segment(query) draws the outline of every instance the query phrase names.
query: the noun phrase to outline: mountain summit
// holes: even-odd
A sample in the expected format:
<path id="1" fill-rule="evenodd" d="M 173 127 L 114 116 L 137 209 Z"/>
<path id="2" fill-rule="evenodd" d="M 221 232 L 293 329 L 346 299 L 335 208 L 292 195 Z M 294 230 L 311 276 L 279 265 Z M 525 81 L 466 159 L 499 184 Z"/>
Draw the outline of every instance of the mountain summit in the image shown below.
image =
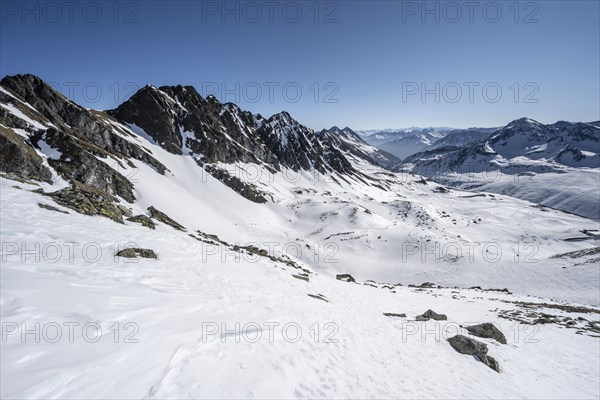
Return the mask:
<path id="1" fill-rule="evenodd" d="M 242 110 L 233 103 L 221 103 L 213 97 L 205 99 L 192 86 L 165 86 L 158 88 L 146 86 L 117 108 L 107 113 L 133 129 L 145 132 L 156 143 L 171 153 L 198 156 L 203 162 L 237 162 L 266 163 L 277 169 L 281 166 L 288 167 L 296 171 L 314 168 L 320 172 L 335 170 L 342 173 L 351 172 L 350 163 L 334 143 L 334 139 L 331 135 L 317 134 L 311 129 L 296 121 L 289 113 L 284 111 L 268 118 Z M 363 141 L 346 146 L 347 150 L 353 151 L 369 161 L 377 164 L 380 160 L 356 147 L 369 147 Z M 372 153 L 379 153 L 376 149 Z"/>

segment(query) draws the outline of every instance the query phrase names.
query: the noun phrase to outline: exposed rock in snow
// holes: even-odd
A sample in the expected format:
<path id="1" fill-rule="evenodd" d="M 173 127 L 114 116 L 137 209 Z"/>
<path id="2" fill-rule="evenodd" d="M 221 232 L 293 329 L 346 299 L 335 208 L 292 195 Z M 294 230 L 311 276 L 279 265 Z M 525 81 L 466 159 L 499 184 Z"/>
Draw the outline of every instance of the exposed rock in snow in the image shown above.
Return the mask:
<path id="1" fill-rule="evenodd" d="M 339 280 L 346 282 L 355 282 L 355 279 L 349 274 L 338 274 L 337 276 L 336 274 L 336 279 Z"/>
<path id="2" fill-rule="evenodd" d="M 135 258 L 139 257 L 146 258 L 151 258 L 155 259 L 158 258 L 156 254 L 153 250 L 149 249 L 137 248 L 129 248 L 118 251 L 116 254 L 116 256 L 128 258 Z"/>
<path id="3" fill-rule="evenodd" d="M 153 221 L 148 217 L 146 215 L 140 214 L 141 215 L 136 215 L 129 218 L 127 218 L 127 221 L 138 223 L 150 229 L 155 229 L 155 225 Z"/>
<path id="4" fill-rule="evenodd" d="M 421 315 L 416 316 L 416 321 L 427 321 L 431 319 L 438 321 L 441 320 L 446 320 L 448 319 L 446 315 L 444 314 L 438 314 L 432 310 L 430 309 Z"/>
<path id="5" fill-rule="evenodd" d="M 500 343 L 505 344 L 507 343 L 506 337 L 504 335 L 496 326 L 491 323 L 483 323 L 481 324 L 465 327 L 466 330 L 473 335 L 483 338 L 489 338 L 494 339 Z"/>
<path id="6" fill-rule="evenodd" d="M 153 218 L 180 231 L 186 231 L 185 227 L 174 220 L 164 213 L 152 206 L 151 205 L 148 209 L 148 210 L 152 218 Z"/>
<path id="7" fill-rule="evenodd" d="M 497 372 L 500 372 L 500 368 L 498 362 L 491 356 L 487 355 L 488 349 L 486 344 L 462 335 L 456 335 L 456 336 L 449 338 L 448 341 L 453 348 L 458 352 L 462 354 L 475 356 L 485 365 Z"/>

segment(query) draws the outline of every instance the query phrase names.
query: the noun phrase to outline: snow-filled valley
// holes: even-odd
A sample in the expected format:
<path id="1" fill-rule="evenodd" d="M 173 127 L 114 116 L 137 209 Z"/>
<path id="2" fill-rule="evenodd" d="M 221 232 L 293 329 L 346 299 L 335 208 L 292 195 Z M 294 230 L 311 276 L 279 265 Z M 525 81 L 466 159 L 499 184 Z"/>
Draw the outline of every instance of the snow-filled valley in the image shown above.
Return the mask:
<path id="1" fill-rule="evenodd" d="M 384 398 L 402 396 L 417 398 L 445 397 L 538 398 L 592 398 L 598 396 L 598 360 L 600 349 L 597 337 L 558 325 L 529 325 L 499 318 L 500 311 L 520 309 L 514 302 L 543 302 L 540 298 L 464 289 L 427 289 L 346 283 L 312 267 L 309 282 L 294 278 L 296 269 L 255 256 L 220 253 L 207 255 L 200 242 L 163 225 L 154 231 L 132 224 L 116 229 L 110 219 L 60 213 L 39 208 L 40 195 L 12 189 L 5 183 L 2 187 L 2 241 L 18 243 L 34 250 L 36 243 L 43 249 L 40 261 L 34 261 L 35 254 L 8 256 L 2 267 L 2 319 L 6 330 L 14 322 L 35 333 L 35 324 L 40 324 L 39 343 L 31 333 L 8 334 L 2 348 L 2 398 L 112 398 L 367 397 Z M 472 358 L 456 353 L 445 340 L 462 330 L 459 325 L 495 322 L 509 339 L 506 346 L 487 339 L 491 352 L 501 364 L 502 372 L 498 374 Z M 159 259 L 121 260 L 114 256 L 115 249 L 130 242 L 156 250 Z M 543 282 L 558 296 L 574 297 L 587 282 L 598 278 L 592 275 L 568 282 Z M 414 322 L 413 317 L 429 309 L 448 314 L 448 321 Z M 597 314 L 544 310 L 551 315 L 597 320 Z M 410 318 L 386 317 L 384 313 L 406 313 Z M 307 295 L 323 295 L 325 301 Z M 431 384 L 431 374 L 435 372 L 435 384 Z"/>
<path id="2" fill-rule="evenodd" d="M 410 172 L 393 172 L 381 166 L 392 158 L 361 141 L 350 129 L 313 132 L 284 113 L 266 119 L 194 94 L 189 87 L 145 88 L 116 111 L 87 111 L 48 89 L 34 77 L 2 80 L 0 127 L 3 166 L 0 192 L 2 252 L 0 304 L 2 325 L 1 398 L 598 398 L 600 394 L 600 227 L 598 221 L 519 199 L 490 187 L 467 192 Z M 447 339 L 460 334 L 484 344 L 499 366 L 499 373 L 482 362 L 485 357 L 459 353 Z M 504 334 L 506 341 L 473 335 L 465 328 L 491 322 Z M 445 315 L 424 321 L 420 315 L 429 310 Z M 540 189 L 562 181 L 557 178 L 540 183 Z M 580 207 L 598 208 L 598 202 L 589 201 Z M 588 200 L 594 184 L 585 185 Z"/>

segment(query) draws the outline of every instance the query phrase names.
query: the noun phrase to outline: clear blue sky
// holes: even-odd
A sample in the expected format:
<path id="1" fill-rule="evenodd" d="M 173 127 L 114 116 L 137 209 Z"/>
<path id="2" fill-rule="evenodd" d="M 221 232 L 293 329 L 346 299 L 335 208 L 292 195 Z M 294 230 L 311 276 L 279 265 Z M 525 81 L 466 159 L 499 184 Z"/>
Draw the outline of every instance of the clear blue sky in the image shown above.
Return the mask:
<path id="1" fill-rule="evenodd" d="M 259 1 L 255 2 L 189 1 L 115 1 L 79 2 L 73 9 L 62 3 L 1 1 L 0 75 L 32 73 L 52 82 L 73 100 L 88 107 L 106 109 L 115 107 L 136 88 L 148 83 L 156 85 L 194 84 L 203 95 L 213 93 L 222 100 L 237 102 L 243 108 L 266 116 L 285 109 L 300 121 L 316 129 L 338 125 L 361 129 L 372 129 L 413 126 L 499 126 L 524 115 L 548 123 L 558 120 L 587 121 L 600 119 L 600 1 L 553 1 L 519 2 L 515 8 L 514 1 L 480 2 L 471 10 L 462 0 L 455 3 L 441 2 L 424 2 L 380 1 Z M 422 100 L 422 89 L 430 90 Z"/>

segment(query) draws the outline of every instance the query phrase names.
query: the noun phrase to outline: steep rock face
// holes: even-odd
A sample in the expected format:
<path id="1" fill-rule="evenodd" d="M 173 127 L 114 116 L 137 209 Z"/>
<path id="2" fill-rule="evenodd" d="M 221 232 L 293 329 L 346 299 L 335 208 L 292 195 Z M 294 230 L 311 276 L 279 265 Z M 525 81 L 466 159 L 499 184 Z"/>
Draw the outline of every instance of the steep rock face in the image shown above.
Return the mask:
<path id="1" fill-rule="evenodd" d="M 177 128 L 178 119 L 182 117 L 183 110 L 175 104 L 174 100 L 168 97 L 162 92 L 151 85 L 147 85 L 136 93 L 128 100 L 115 110 L 109 111 L 109 114 L 113 115 L 128 124 L 137 126 L 141 128 L 155 141 L 168 151 L 175 154 L 182 154 L 182 137 Z"/>
<path id="2" fill-rule="evenodd" d="M 52 175 L 49 169 L 43 163 L 43 159 L 35 151 L 31 144 L 27 142 L 25 138 L 15 133 L 13 130 L 0 126 L 0 170 L 4 172 L 18 176 L 22 178 L 50 182 Z"/>
<path id="3" fill-rule="evenodd" d="M 354 156 L 385 168 L 389 168 L 400 162 L 400 159 L 392 154 L 372 146 L 367 143 L 356 133 L 351 129 L 347 127 L 342 129 L 335 126 L 327 130 L 322 130 L 319 134 L 326 142 L 330 143 L 337 148 Z"/>
<path id="4" fill-rule="evenodd" d="M 313 167 L 319 171 L 324 172 L 327 170 L 327 162 L 324 158 L 325 149 L 322 143 L 318 139 L 312 129 L 306 127 L 295 120 L 286 112 L 282 112 L 274 115 L 264 122 L 259 121 L 258 126 L 258 132 L 270 151 L 282 164 L 295 170 L 307 170 Z M 335 161 L 333 156 L 330 161 Z"/>
<path id="5" fill-rule="evenodd" d="M 259 162 L 259 160 L 272 163 L 276 162 L 276 158 L 270 157 L 258 141 L 258 136 L 254 129 L 254 117 L 233 104 L 222 104 L 213 97 L 205 99 L 191 86 L 165 86 L 158 88 L 148 85 L 136 93 L 126 102 L 115 109 L 108 112 L 123 123 L 140 128 L 156 143 L 171 153 L 187 155 L 192 154 L 201 155 L 204 162 Z"/>
<path id="6" fill-rule="evenodd" d="M 352 171 L 351 165 L 330 137 L 319 136 L 314 131 L 295 120 L 285 111 L 266 118 L 243 110 L 233 103 L 221 103 L 215 98 L 211 96 L 205 99 L 192 86 L 165 86 L 158 88 L 151 86 L 146 86 L 136 93 L 125 103 L 108 113 L 134 129 L 139 128 L 159 145 L 174 154 L 197 155 L 206 163 L 225 162 L 223 163 L 241 162 L 269 164 L 276 169 L 287 167 L 297 171 L 314 168 L 322 173 L 333 170 L 343 173 Z"/>
<path id="7" fill-rule="evenodd" d="M 64 155 L 57 159 L 48 159 L 49 165 L 61 174 L 64 179 L 71 181 L 76 181 L 110 194 L 117 195 L 129 202 L 133 202 L 135 198 L 133 194 L 133 185 L 127 178 L 105 163 L 95 157 L 100 154 L 106 154 L 107 159 L 122 170 L 124 169 L 124 162 L 111 154 L 84 145 L 74 137 L 51 128 L 44 135 L 45 143 Z M 39 135 L 32 135 L 32 141 L 37 144 L 43 140 Z"/>
<path id="8" fill-rule="evenodd" d="M 45 120 L 57 129 L 87 142 L 107 151 L 126 157 L 138 159 L 151 165 L 160 172 L 164 171 L 164 167 L 140 147 L 128 141 L 117 133 L 120 130 L 110 123 L 108 116 L 102 112 L 89 110 L 79 106 L 69 100 L 36 76 L 26 75 L 7 76 L 0 81 L 0 85 L 21 100 L 32 106 L 41 116 L 41 121 Z M 10 102 L 16 100 L 5 95 L 0 100 Z M 123 135 L 127 135 L 127 132 L 119 132 Z"/>
<path id="9" fill-rule="evenodd" d="M 134 200 L 132 184 L 118 172 L 111 168 L 106 164 L 123 165 L 129 157 L 150 164 L 158 173 L 164 173 L 166 168 L 147 151 L 140 146 L 127 139 L 131 134 L 120 126 L 105 113 L 88 110 L 73 103 L 39 78 L 32 75 L 17 75 L 4 77 L 0 83 L 0 101 L 2 112 L 0 112 L 0 123 L 13 131 L 17 129 L 29 136 L 32 146 L 47 156 L 49 164 L 66 180 L 80 182 L 113 195 L 119 195 L 129 202 Z"/>

